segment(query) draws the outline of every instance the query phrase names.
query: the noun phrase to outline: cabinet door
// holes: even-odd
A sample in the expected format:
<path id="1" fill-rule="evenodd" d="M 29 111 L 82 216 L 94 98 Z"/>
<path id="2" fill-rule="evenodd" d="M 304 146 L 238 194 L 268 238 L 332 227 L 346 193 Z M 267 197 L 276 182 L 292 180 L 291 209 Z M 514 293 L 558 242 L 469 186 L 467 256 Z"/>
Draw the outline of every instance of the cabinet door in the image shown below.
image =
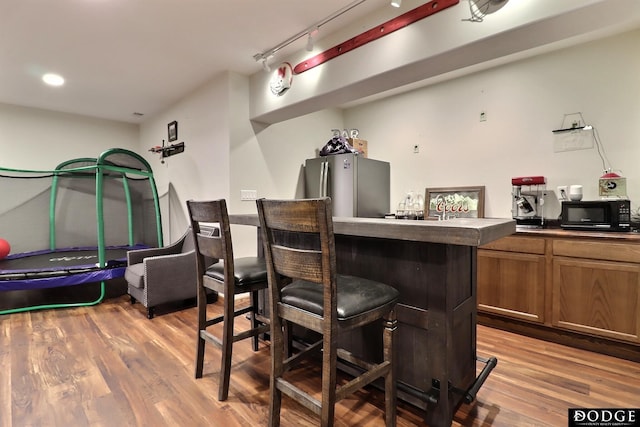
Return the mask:
<path id="1" fill-rule="evenodd" d="M 640 265 L 628 263 L 554 257 L 553 266 L 553 297 L 552 322 L 553 326 L 598 336 L 633 342 L 640 342 Z"/>
<path id="2" fill-rule="evenodd" d="M 478 253 L 477 278 L 478 310 L 483 312 L 496 314 L 538 323 L 544 323 L 545 256 L 539 255 L 485 250 L 479 249 Z"/>

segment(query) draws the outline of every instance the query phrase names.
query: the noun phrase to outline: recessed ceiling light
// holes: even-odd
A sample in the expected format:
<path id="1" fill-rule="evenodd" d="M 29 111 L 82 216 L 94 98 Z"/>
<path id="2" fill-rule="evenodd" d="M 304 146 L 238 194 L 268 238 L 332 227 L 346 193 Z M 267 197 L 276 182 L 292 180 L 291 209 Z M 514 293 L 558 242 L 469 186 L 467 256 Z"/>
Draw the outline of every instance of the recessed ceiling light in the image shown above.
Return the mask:
<path id="1" fill-rule="evenodd" d="M 65 81 L 63 77 L 57 74 L 49 73 L 44 75 L 43 74 L 42 80 L 47 84 L 53 86 L 59 86 L 63 85 Z"/>

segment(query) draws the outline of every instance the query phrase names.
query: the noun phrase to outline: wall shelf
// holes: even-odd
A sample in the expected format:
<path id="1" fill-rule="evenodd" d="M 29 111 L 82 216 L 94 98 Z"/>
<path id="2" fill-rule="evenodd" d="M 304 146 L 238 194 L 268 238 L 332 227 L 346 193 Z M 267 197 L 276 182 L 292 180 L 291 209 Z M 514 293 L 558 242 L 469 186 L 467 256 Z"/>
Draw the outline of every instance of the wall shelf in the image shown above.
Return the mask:
<path id="1" fill-rule="evenodd" d="M 184 152 L 185 146 L 184 141 L 179 143 L 174 144 L 167 146 L 157 146 L 150 149 L 149 151 L 155 153 L 160 153 L 162 158 L 170 157 L 171 156 Z"/>

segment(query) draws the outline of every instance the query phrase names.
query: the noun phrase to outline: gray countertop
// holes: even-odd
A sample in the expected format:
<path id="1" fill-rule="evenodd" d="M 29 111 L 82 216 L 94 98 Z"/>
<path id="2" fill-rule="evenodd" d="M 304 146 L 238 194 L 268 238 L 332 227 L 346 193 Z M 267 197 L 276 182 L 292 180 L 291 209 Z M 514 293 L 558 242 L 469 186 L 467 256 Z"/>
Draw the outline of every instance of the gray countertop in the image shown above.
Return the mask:
<path id="1" fill-rule="evenodd" d="M 423 220 L 419 221 L 390 219 L 368 218 L 334 217 L 334 234 L 367 237 L 449 244 L 467 246 L 480 246 L 516 232 L 516 224 L 514 220 L 501 218 L 459 218 L 443 221 Z M 259 226 L 257 214 L 233 214 L 229 215 L 231 224 Z"/>

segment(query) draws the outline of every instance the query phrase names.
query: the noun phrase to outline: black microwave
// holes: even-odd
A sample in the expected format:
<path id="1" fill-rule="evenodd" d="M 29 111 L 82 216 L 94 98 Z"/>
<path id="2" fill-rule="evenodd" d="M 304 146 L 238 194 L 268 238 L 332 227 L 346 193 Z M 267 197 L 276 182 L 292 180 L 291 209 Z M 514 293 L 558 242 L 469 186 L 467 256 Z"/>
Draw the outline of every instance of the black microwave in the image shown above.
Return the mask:
<path id="1" fill-rule="evenodd" d="M 631 231 L 631 213 L 630 200 L 619 200 L 579 201 L 562 201 L 561 223 L 561 227 L 567 229 L 593 230 L 610 231 Z"/>

